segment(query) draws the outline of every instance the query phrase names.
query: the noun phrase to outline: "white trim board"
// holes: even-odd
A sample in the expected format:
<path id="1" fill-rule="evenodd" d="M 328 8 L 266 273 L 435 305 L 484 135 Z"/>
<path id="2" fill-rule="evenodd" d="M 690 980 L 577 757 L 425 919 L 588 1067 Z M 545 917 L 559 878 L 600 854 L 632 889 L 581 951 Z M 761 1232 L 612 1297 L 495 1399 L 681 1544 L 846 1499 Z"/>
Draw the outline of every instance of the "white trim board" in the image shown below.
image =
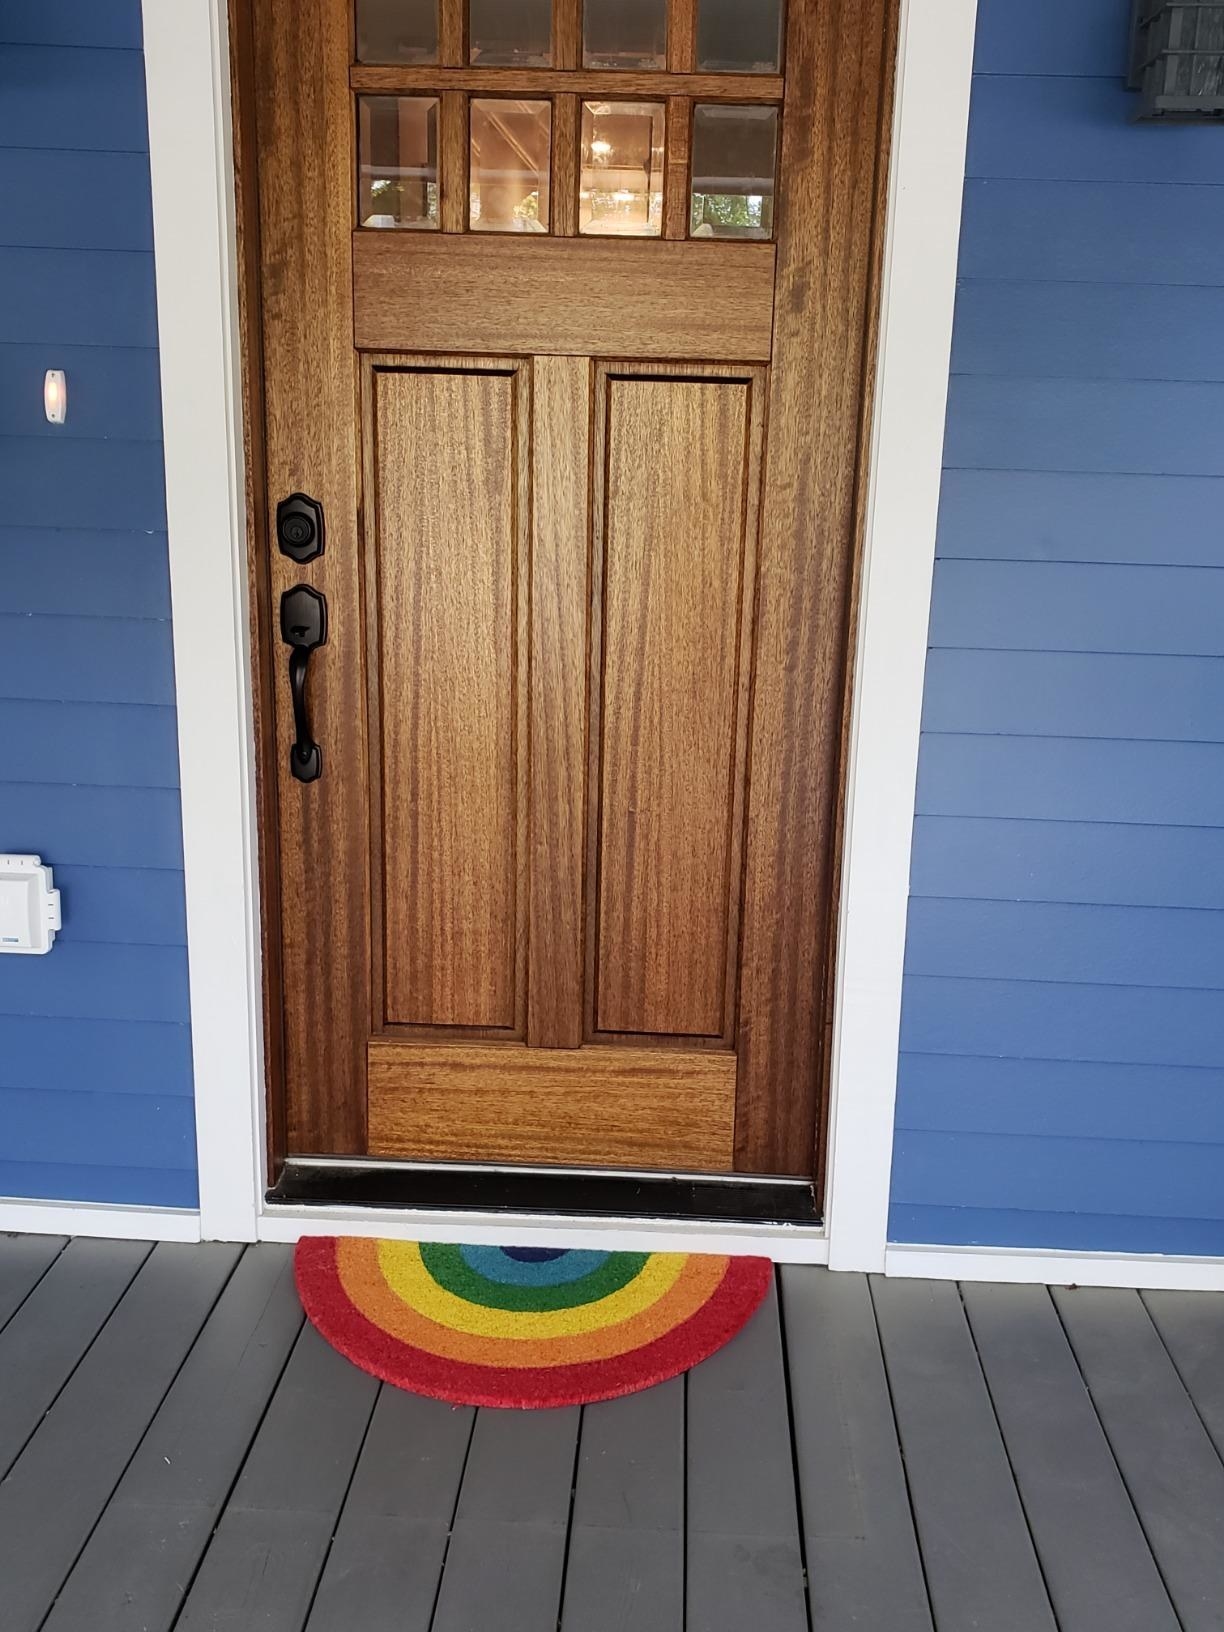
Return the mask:
<path id="1" fill-rule="evenodd" d="M 894 1277 L 1093 1287 L 1224 1292 L 1224 1259 L 1201 1257 L 985 1247 L 891 1244 L 886 1251 L 885 1274 Z"/>
<path id="2" fill-rule="evenodd" d="M 158 1241 L 197 1242 L 201 1239 L 200 1214 L 194 1211 L 156 1207 L 122 1207 L 99 1203 L 61 1203 L 0 1197 L 0 1232 L 7 1232 Z"/>
<path id="3" fill-rule="evenodd" d="M 235 317 L 238 276 L 232 189 L 228 60 L 224 0 L 143 0 L 179 727 L 202 1235 L 241 1241 L 293 1227 L 282 1214 L 260 1216 L 264 1177 L 260 963 L 238 356 Z M 836 973 L 826 1240 L 807 1239 L 838 1268 L 882 1270 L 884 1262 L 910 840 L 956 271 L 976 0 L 902 0 L 899 73 L 887 219 L 875 420 L 870 460 L 865 555 L 852 722 L 839 955 Z M 471 1228 L 482 1240 L 498 1237 L 503 1221 L 402 1213 L 401 1228 Z M 716 1250 L 728 1232 L 697 1225 L 673 1232 L 691 1250 Z M 618 1240 L 665 1238 L 644 1220 L 600 1225 Z M 356 1227 L 363 1221 L 336 1208 L 297 1224 Z M 514 1235 L 561 1227 L 543 1216 L 514 1223 Z M 780 1230 L 776 1251 L 799 1238 Z M 566 1221 L 567 1238 L 584 1225 Z"/>

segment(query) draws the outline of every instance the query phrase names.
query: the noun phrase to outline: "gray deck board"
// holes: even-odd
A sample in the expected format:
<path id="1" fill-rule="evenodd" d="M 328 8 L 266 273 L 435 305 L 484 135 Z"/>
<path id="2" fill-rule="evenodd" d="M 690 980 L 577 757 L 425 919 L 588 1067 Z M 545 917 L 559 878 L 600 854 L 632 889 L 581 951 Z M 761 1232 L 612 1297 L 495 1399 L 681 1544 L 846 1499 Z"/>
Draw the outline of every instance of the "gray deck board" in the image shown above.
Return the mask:
<path id="1" fill-rule="evenodd" d="M 1113 1632 L 1179 1632 L 1179 1626 L 1048 1291 L 1038 1286 L 966 1285 L 964 1302 L 1061 1632 L 1099 1632 L 1103 1624 Z"/>
<path id="2" fill-rule="evenodd" d="M 68 1238 L 52 1236 L 23 1236 L 0 1233 L 0 1330 L 5 1325 L 66 1245 Z"/>
<path id="3" fill-rule="evenodd" d="M 71 1242 L 51 1265 L 0 1333 L 0 1375 L 5 1379 L 0 1395 L 0 1479 L 9 1469 L 149 1254 L 149 1244 L 84 1239 Z"/>
<path id="4" fill-rule="evenodd" d="M 832 1275 L 805 1266 L 787 1266 L 781 1270 L 781 1291 L 788 1351 L 796 1459 L 800 1490 L 813 1628 L 815 1632 L 887 1628 L 889 1632 L 931 1632 L 932 1623 L 869 1286 L 863 1275 Z"/>
<path id="5" fill-rule="evenodd" d="M 450 1527 L 476 1413 L 386 1387 L 381 1390 L 309 1621 L 310 1632 L 428 1632 L 445 1559 Z"/>
<path id="6" fill-rule="evenodd" d="M 165 1632 L 170 1629 L 303 1320 L 292 1280 L 290 1249 L 267 1245 L 249 1249 L 235 1270 L 72 1571 L 43 1632 Z"/>
<path id="7" fill-rule="evenodd" d="M 1224 1467 L 1137 1292 L 1090 1289 L 1059 1290 L 1054 1295 L 1059 1311 L 1184 1632 L 1224 1632 Z"/>
<path id="8" fill-rule="evenodd" d="M 434 1632 L 541 1632 L 555 1628 L 560 1607 L 571 1494 L 580 1414 L 578 1407 L 531 1412 L 481 1409 L 477 1414 L 434 1620 Z"/>
<path id="9" fill-rule="evenodd" d="M 585 1407 L 583 1414 L 563 1603 L 562 1632 L 677 1632 L 684 1619 L 685 1425 L 685 1383 L 681 1377 L 641 1393 Z"/>
<path id="10" fill-rule="evenodd" d="M 786 1267 L 758 1317 L 724 1349 L 684 1377 L 604 1405 L 540 1412 L 456 1409 L 385 1386 L 347 1362 L 302 1321 L 287 1249 L 132 1244 L 0 1237 L 0 1452 L 13 1460 L 0 1485 L 0 1632 L 1055 1632 L 1224 1632 L 1224 1296 L 894 1281 Z"/>
<path id="11" fill-rule="evenodd" d="M 297 1632 L 304 1626 L 380 1387 L 375 1379 L 356 1369 L 307 1325 L 302 1329 L 176 1623 L 177 1632 Z"/>
<path id="12" fill-rule="evenodd" d="M 1057 1632 L 1054 1617 L 955 1283 L 874 1279 L 873 1294 L 936 1625 L 943 1632 Z"/>
<path id="13" fill-rule="evenodd" d="M 189 1350 L 239 1256 L 239 1248 L 164 1244 L 154 1248 L 89 1351 L 66 1384 L 0 1488 L 0 1632 L 35 1632 L 120 1478 L 127 1463 Z"/>
<path id="14" fill-rule="evenodd" d="M 799 1632 L 808 1625 L 787 1397 L 776 1288 L 772 1286 L 760 1312 L 731 1342 L 688 1375 L 687 1584 L 687 1626 L 692 1632 Z"/>

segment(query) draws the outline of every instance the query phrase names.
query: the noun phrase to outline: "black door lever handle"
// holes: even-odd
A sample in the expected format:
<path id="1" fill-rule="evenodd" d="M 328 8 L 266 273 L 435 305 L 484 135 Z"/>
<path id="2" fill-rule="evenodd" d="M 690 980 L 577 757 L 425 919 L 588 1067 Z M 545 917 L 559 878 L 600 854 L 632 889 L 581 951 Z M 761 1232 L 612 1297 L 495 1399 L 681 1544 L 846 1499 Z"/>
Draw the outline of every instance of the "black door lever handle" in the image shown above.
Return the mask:
<path id="1" fill-rule="evenodd" d="M 327 641 L 327 609 L 324 595 L 307 585 L 300 584 L 282 594 L 280 612 L 282 640 L 291 648 L 289 658 L 289 678 L 294 719 L 295 741 L 290 750 L 290 770 L 295 779 L 305 783 L 321 777 L 322 763 L 321 749 L 311 736 L 306 687 L 311 653 Z"/>

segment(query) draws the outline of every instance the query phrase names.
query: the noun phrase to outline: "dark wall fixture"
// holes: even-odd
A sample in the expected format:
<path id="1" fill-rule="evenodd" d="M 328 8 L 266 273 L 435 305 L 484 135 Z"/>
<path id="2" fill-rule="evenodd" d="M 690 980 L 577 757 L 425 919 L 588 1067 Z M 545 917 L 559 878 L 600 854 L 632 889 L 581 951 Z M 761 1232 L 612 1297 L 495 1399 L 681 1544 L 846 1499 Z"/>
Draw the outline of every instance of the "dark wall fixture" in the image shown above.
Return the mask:
<path id="1" fill-rule="evenodd" d="M 1216 0 L 1133 0 L 1130 86 L 1141 93 L 1136 118 L 1182 122 L 1224 119 L 1224 4 Z"/>

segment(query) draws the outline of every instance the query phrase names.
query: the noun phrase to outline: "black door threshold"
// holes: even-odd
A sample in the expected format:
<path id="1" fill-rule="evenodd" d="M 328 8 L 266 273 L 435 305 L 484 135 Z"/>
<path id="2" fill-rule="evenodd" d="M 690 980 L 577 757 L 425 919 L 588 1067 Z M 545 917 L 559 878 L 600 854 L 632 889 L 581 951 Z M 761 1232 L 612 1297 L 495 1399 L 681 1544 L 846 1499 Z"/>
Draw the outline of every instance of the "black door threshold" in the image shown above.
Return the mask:
<path id="1" fill-rule="evenodd" d="M 266 1193 L 269 1204 L 292 1206 L 349 1206 L 478 1211 L 492 1214 L 528 1212 L 583 1216 L 666 1218 L 731 1223 L 820 1224 L 813 1183 L 804 1179 L 626 1173 L 588 1170 L 512 1169 L 451 1165 L 290 1158 L 285 1163 L 275 1186 Z"/>

